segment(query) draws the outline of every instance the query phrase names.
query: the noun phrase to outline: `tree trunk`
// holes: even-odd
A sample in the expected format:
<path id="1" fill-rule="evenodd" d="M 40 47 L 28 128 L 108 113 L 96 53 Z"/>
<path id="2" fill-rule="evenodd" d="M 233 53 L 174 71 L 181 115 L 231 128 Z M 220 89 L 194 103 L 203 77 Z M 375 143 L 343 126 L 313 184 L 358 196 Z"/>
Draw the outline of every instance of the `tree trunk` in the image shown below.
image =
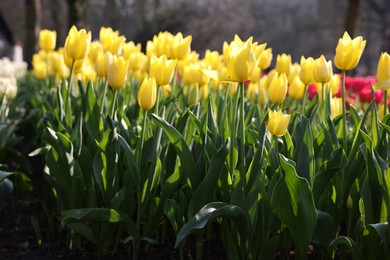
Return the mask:
<path id="1" fill-rule="evenodd" d="M 345 31 L 347 31 L 351 37 L 353 37 L 355 32 L 356 24 L 356 22 L 359 16 L 359 14 L 360 0 L 349 0 L 347 10 L 345 24 Z"/>
<path id="2" fill-rule="evenodd" d="M 24 46 L 25 59 L 28 63 L 28 67 L 31 68 L 31 63 L 33 54 L 38 51 L 38 37 L 40 29 L 41 19 L 41 0 L 25 0 L 25 24 L 26 32 Z"/>

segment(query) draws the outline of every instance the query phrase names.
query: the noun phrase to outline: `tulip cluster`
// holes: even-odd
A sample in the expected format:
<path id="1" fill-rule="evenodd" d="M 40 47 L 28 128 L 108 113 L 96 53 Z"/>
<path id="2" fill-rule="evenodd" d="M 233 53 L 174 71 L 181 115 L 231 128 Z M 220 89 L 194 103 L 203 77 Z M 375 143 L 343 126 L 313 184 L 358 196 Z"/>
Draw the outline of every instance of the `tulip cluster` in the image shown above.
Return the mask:
<path id="1" fill-rule="evenodd" d="M 5 94 L 6 100 L 10 100 L 14 99 L 17 93 L 17 86 L 18 80 L 22 79 L 25 75 L 27 71 L 27 63 L 23 62 L 13 62 L 6 58 L 2 58 L 0 61 L 0 99 L 2 99 Z"/>

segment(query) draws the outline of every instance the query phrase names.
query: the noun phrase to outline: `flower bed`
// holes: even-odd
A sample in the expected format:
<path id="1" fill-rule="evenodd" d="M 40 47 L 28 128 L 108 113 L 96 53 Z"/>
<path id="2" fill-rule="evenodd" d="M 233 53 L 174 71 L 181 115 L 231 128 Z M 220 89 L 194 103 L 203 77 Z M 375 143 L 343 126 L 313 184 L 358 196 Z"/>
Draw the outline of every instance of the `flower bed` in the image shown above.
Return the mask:
<path id="1" fill-rule="evenodd" d="M 378 63 L 377 77 L 347 77 L 346 73 L 357 66 L 365 45 L 362 37 L 351 39 L 347 33 L 338 42 L 334 64 L 341 74 L 333 74 L 333 64 L 323 56 L 316 59 L 302 57 L 300 63 L 293 64 L 288 54 L 277 55 L 275 66 L 271 68 L 272 50 L 250 38 L 243 42 L 237 35 L 231 43 L 224 43 L 222 53 L 208 50 L 203 57 L 191 49 L 192 37 L 164 32 L 157 35 L 145 47 L 146 51 L 109 28 L 101 28 L 98 41 L 91 42 L 91 33 L 72 27 L 63 47 L 55 50 L 55 32 L 42 31 L 40 37 L 41 51 L 34 56 L 32 73 L 25 81 L 24 98 L 35 116 L 25 116 L 35 127 L 36 136 L 30 146 L 37 148 L 28 152 L 31 158 L 44 158 L 44 170 L 39 174 L 46 180 L 48 199 L 42 202 L 44 214 L 30 219 L 39 245 L 57 236 L 64 236 L 70 250 L 84 250 L 87 240 L 102 255 L 123 254 L 123 249 L 134 259 L 147 255 L 151 256 L 163 248 L 175 252 L 180 260 L 189 254 L 201 260 L 211 244 L 224 249 L 227 257 L 234 259 L 264 259 L 293 256 L 298 259 L 313 258 L 382 258 L 389 254 L 389 189 L 390 181 L 388 137 L 389 120 L 387 91 L 390 77 L 389 54 L 383 53 Z"/>

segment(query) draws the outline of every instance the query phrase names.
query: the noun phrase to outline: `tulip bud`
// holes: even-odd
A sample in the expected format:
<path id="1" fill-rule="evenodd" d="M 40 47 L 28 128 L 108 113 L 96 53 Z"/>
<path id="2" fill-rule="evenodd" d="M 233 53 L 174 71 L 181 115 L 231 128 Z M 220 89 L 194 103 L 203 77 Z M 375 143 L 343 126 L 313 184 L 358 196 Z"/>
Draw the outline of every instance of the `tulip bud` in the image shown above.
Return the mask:
<path id="1" fill-rule="evenodd" d="M 42 50 L 49 52 L 54 50 L 56 45 L 56 38 L 57 34 L 56 31 L 52 31 L 48 30 L 44 29 L 46 30 L 41 30 L 39 34 L 39 45 Z"/>
<path id="2" fill-rule="evenodd" d="M 342 38 L 338 42 L 336 49 L 336 53 L 334 59 L 334 63 L 337 68 L 341 70 L 350 70 L 354 69 L 357 65 L 365 48 L 366 42 L 361 36 L 352 39 L 346 31 Z"/>
<path id="3" fill-rule="evenodd" d="M 284 73 L 277 77 L 276 74 L 270 84 L 268 91 L 270 101 L 275 104 L 281 104 L 284 100 L 286 96 L 287 90 L 287 86 L 288 84 L 286 74 L 284 74 Z"/>
<path id="4" fill-rule="evenodd" d="M 258 66 L 261 70 L 264 70 L 268 68 L 271 64 L 271 63 L 273 56 L 272 52 L 272 48 L 268 48 L 264 50 L 259 57 Z"/>
<path id="5" fill-rule="evenodd" d="M 305 58 L 304 56 L 301 56 L 300 65 L 300 69 L 301 67 L 299 74 L 300 80 L 306 85 L 308 85 L 314 82 L 313 72 L 314 66 L 314 59 L 311 57 L 310 57 L 306 59 Z"/>
<path id="6" fill-rule="evenodd" d="M 390 57 L 388 53 L 387 52 L 383 52 L 380 57 L 377 68 L 377 82 L 380 83 L 375 86 L 380 86 L 380 87 L 376 89 L 380 89 L 385 90 L 390 88 L 390 81 L 389 83 L 390 75 Z"/>
<path id="7" fill-rule="evenodd" d="M 116 90 L 123 88 L 125 86 L 127 79 L 128 65 L 128 61 L 125 61 L 123 57 L 118 57 L 114 56 L 111 64 L 107 73 L 107 77 L 108 83 L 110 87 Z"/>
<path id="8" fill-rule="evenodd" d="M 156 101 L 157 93 L 157 89 L 156 82 L 154 78 L 145 78 L 142 83 L 140 87 L 138 92 L 137 99 L 139 105 L 142 109 L 146 111 L 149 110 L 155 105 Z"/>
<path id="9" fill-rule="evenodd" d="M 149 76 L 155 78 L 158 86 L 169 84 L 172 79 L 174 75 L 175 69 L 177 62 L 176 60 L 172 60 L 168 59 L 165 55 L 163 55 L 159 58 L 158 58 L 154 55 L 152 55 L 150 62 Z"/>
<path id="10" fill-rule="evenodd" d="M 75 60 L 84 59 L 84 58 L 88 52 L 90 43 L 91 41 L 91 32 L 87 33 L 85 29 L 81 29 L 79 32 L 75 26 L 72 26 L 70 30 L 66 39 L 64 47 L 64 51 L 70 59 Z"/>
<path id="11" fill-rule="evenodd" d="M 287 77 L 290 73 L 292 63 L 291 56 L 283 53 L 282 55 L 277 55 L 276 63 L 275 66 L 275 70 L 280 74 L 284 73 Z"/>
<path id="12" fill-rule="evenodd" d="M 333 75 L 332 62 L 329 60 L 328 62 L 322 54 L 321 57 L 317 59 L 314 61 L 313 74 L 315 81 L 321 83 L 328 83 L 331 79 Z"/>
<path id="13" fill-rule="evenodd" d="M 192 84 L 189 88 L 188 99 L 187 101 L 189 106 L 193 105 L 197 103 L 199 98 L 199 89 L 198 84 Z"/>
<path id="14" fill-rule="evenodd" d="M 268 130 L 272 135 L 279 136 L 283 136 L 287 131 L 288 124 L 290 120 L 291 116 L 290 114 L 285 115 L 282 111 L 274 111 L 268 108 L 268 121 L 267 126 Z"/>
<path id="15" fill-rule="evenodd" d="M 290 85 L 288 92 L 289 96 L 293 98 L 294 99 L 299 100 L 303 98 L 305 85 L 300 79 L 298 76 L 295 76 Z"/>
<path id="16" fill-rule="evenodd" d="M 342 99 L 340 98 L 332 98 L 331 101 L 331 112 L 332 118 L 336 118 L 338 116 L 342 114 Z"/>

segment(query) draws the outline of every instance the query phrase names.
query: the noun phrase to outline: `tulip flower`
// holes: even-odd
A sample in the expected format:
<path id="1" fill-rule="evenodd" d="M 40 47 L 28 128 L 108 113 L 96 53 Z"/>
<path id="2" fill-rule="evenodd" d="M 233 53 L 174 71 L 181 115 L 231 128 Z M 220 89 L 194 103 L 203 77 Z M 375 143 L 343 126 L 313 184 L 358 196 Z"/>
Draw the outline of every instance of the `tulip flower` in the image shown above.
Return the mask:
<path id="1" fill-rule="evenodd" d="M 73 60 L 77 60 L 84 59 L 84 58 L 88 52 L 89 47 L 91 40 L 91 32 L 87 33 L 85 29 L 81 29 L 80 31 L 74 26 L 72 26 L 69 32 L 65 42 L 64 49 L 65 47 L 64 52 L 66 52 L 67 56 Z"/>
<path id="2" fill-rule="evenodd" d="M 200 87 L 201 86 L 206 85 L 208 82 L 209 78 L 204 75 L 200 70 L 204 65 L 202 65 L 199 63 L 195 64 L 187 65 L 188 66 L 184 67 L 183 76 L 183 81 L 184 81 L 189 84 L 193 84 L 198 83 Z"/>
<path id="3" fill-rule="evenodd" d="M 322 56 L 321 54 L 320 58 L 319 58 L 314 61 L 313 74 L 315 81 L 321 83 L 328 83 L 331 79 L 333 75 L 332 63 L 330 60 L 328 61 L 327 62 L 323 54 Z"/>
<path id="4" fill-rule="evenodd" d="M 176 60 L 167 59 L 166 55 L 162 55 L 159 59 L 154 55 L 152 55 L 150 62 L 149 75 L 150 77 L 154 77 L 158 86 L 169 84 L 174 76 L 175 69 L 177 62 Z"/>
<path id="5" fill-rule="evenodd" d="M 283 53 L 283 54 L 277 56 L 275 67 L 275 70 L 280 74 L 285 73 L 287 77 L 290 73 L 292 62 L 291 55 L 288 55 Z"/>
<path id="6" fill-rule="evenodd" d="M 189 90 L 187 100 L 187 102 L 189 106 L 193 105 L 197 103 L 199 98 L 199 88 L 198 84 L 193 84 L 189 86 Z"/>
<path id="7" fill-rule="evenodd" d="M 312 57 L 308 57 L 307 59 L 303 56 L 301 56 L 300 65 L 301 71 L 300 69 L 299 76 L 301 81 L 306 85 L 308 85 L 314 82 L 313 72 L 314 68 L 314 60 Z"/>
<path id="8" fill-rule="evenodd" d="M 97 57 L 100 52 L 103 52 L 103 49 L 100 43 L 96 41 L 92 41 L 94 42 L 91 42 L 90 47 L 88 54 L 88 58 L 93 62 L 95 62 Z"/>
<path id="9" fill-rule="evenodd" d="M 116 90 L 123 88 L 126 83 L 127 79 L 128 65 L 128 61 L 125 61 L 123 57 L 118 57 L 114 56 L 111 64 L 109 68 L 107 73 L 107 77 L 108 83 L 110 87 Z"/>
<path id="10" fill-rule="evenodd" d="M 53 51 L 55 49 L 56 43 L 56 39 L 57 35 L 56 31 L 52 31 L 48 30 L 44 29 L 46 30 L 41 30 L 39 33 L 39 45 L 41 49 L 47 52 Z"/>
<path id="11" fill-rule="evenodd" d="M 290 114 L 285 114 L 281 111 L 274 111 L 268 108 L 268 121 L 267 126 L 268 130 L 272 135 L 279 136 L 283 136 L 287 131 L 287 129 L 291 116 Z"/>
<path id="12" fill-rule="evenodd" d="M 284 100 L 286 96 L 287 90 L 287 84 L 288 86 L 287 77 L 284 73 L 279 76 L 275 75 L 270 84 L 268 91 L 270 101 L 275 104 L 281 104 Z"/>
<path id="13" fill-rule="evenodd" d="M 173 57 L 174 59 L 183 60 L 191 53 L 191 48 L 192 36 L 190 35 L 184 38 L 183 39 L 183 35 L 180 33 L 178 33 L 173 39 Z"/>
<path id="14" fill-rule="evenodd" d="M 168 84 L 166 85 L 161 86 L 162 91 L 162 95 L 163 99 L 165 99 L 172 93 L 172 89 L 171 85 Z"/>
<path id="15" fill-rule="evenodd" d="M 104 54 L 101 52 L 99 52 L 95 62 L 95 66 L 96 72 L 98 77 L 102 78 L 106 78 L 108 73 L 108 71 L 113 59 L 113 54 L 112 56 L 111 52 L 105 52 Z"/>
<path id="16" fill-rule="evenodd" d="M 146 111 L 149 110 L 155 105 L 156 101 L 157 93 L 157 89 L 156 82 L 154 78 L 145 78 L 142 83 L 139 89 L 137 97 L 138 104 L 142 109 Z"/>
<path id="17" fill-rule="evenodd" d="M 125 59 L 129 59 L 131 55 L 139 53 L 141 53 L 141 45 L 140 43 L 136 44 L 132 41 L 128 42 L 123 44 L 123 57 L 124 55 Z"/>
<path id="18" fill-rule="evenodd" d="M 338 44 L 336 48 L 336 53 L 334 59 L 334 63 L 337 68 L 345 71 L 354 69 L 357 65 L 365 48 L 366 42 L 361 36 L 352 39 L 346 31 L 341 39 L 339 39 Z"/>
<path id="19" fill-rule="evenodd" d="M 205 53 L 204 61 L 211 66 L 211 69 L 216 70 L 222 63 L 222 56 L 217 52 L 219 51 L 210 51 L 208 48 Z"/>
<path id="20" fill-rule="evenodd" d="M 295 76 L 293 80 L 291 81 L 290 86 L 288 91 L 288 95 L 294 99 L 298 100 L 302 99 L 302 98 L 304 94 L 305 85 L 300 79 L 298 76 Z"/>
<path id="21" fill-rule="evenodd" d="M 332 118 L 336 118 L 338 116 L 342 114 L 342 99 L 340 98 L 332 98 L 331 101 L 331 112 Z"/>
<path id="22" fill-rule="evenodd" d="M 382 52 L 377 67 L 377 73 L 376 77 L 378 83 L 374 85 L 374 88 L 377 89 L 386 90 L 390 89 L 390 55 L 386 52 Z"/>
<path id="23" fill-rule="evenodd" d="M 261 54 L 258 59 L 258 67 L 262 70 L 264 70 L 268 68 L 271 64 L 271 63 L 273 56 L 272 52 L 272 48 L 266 48 Z"/>

